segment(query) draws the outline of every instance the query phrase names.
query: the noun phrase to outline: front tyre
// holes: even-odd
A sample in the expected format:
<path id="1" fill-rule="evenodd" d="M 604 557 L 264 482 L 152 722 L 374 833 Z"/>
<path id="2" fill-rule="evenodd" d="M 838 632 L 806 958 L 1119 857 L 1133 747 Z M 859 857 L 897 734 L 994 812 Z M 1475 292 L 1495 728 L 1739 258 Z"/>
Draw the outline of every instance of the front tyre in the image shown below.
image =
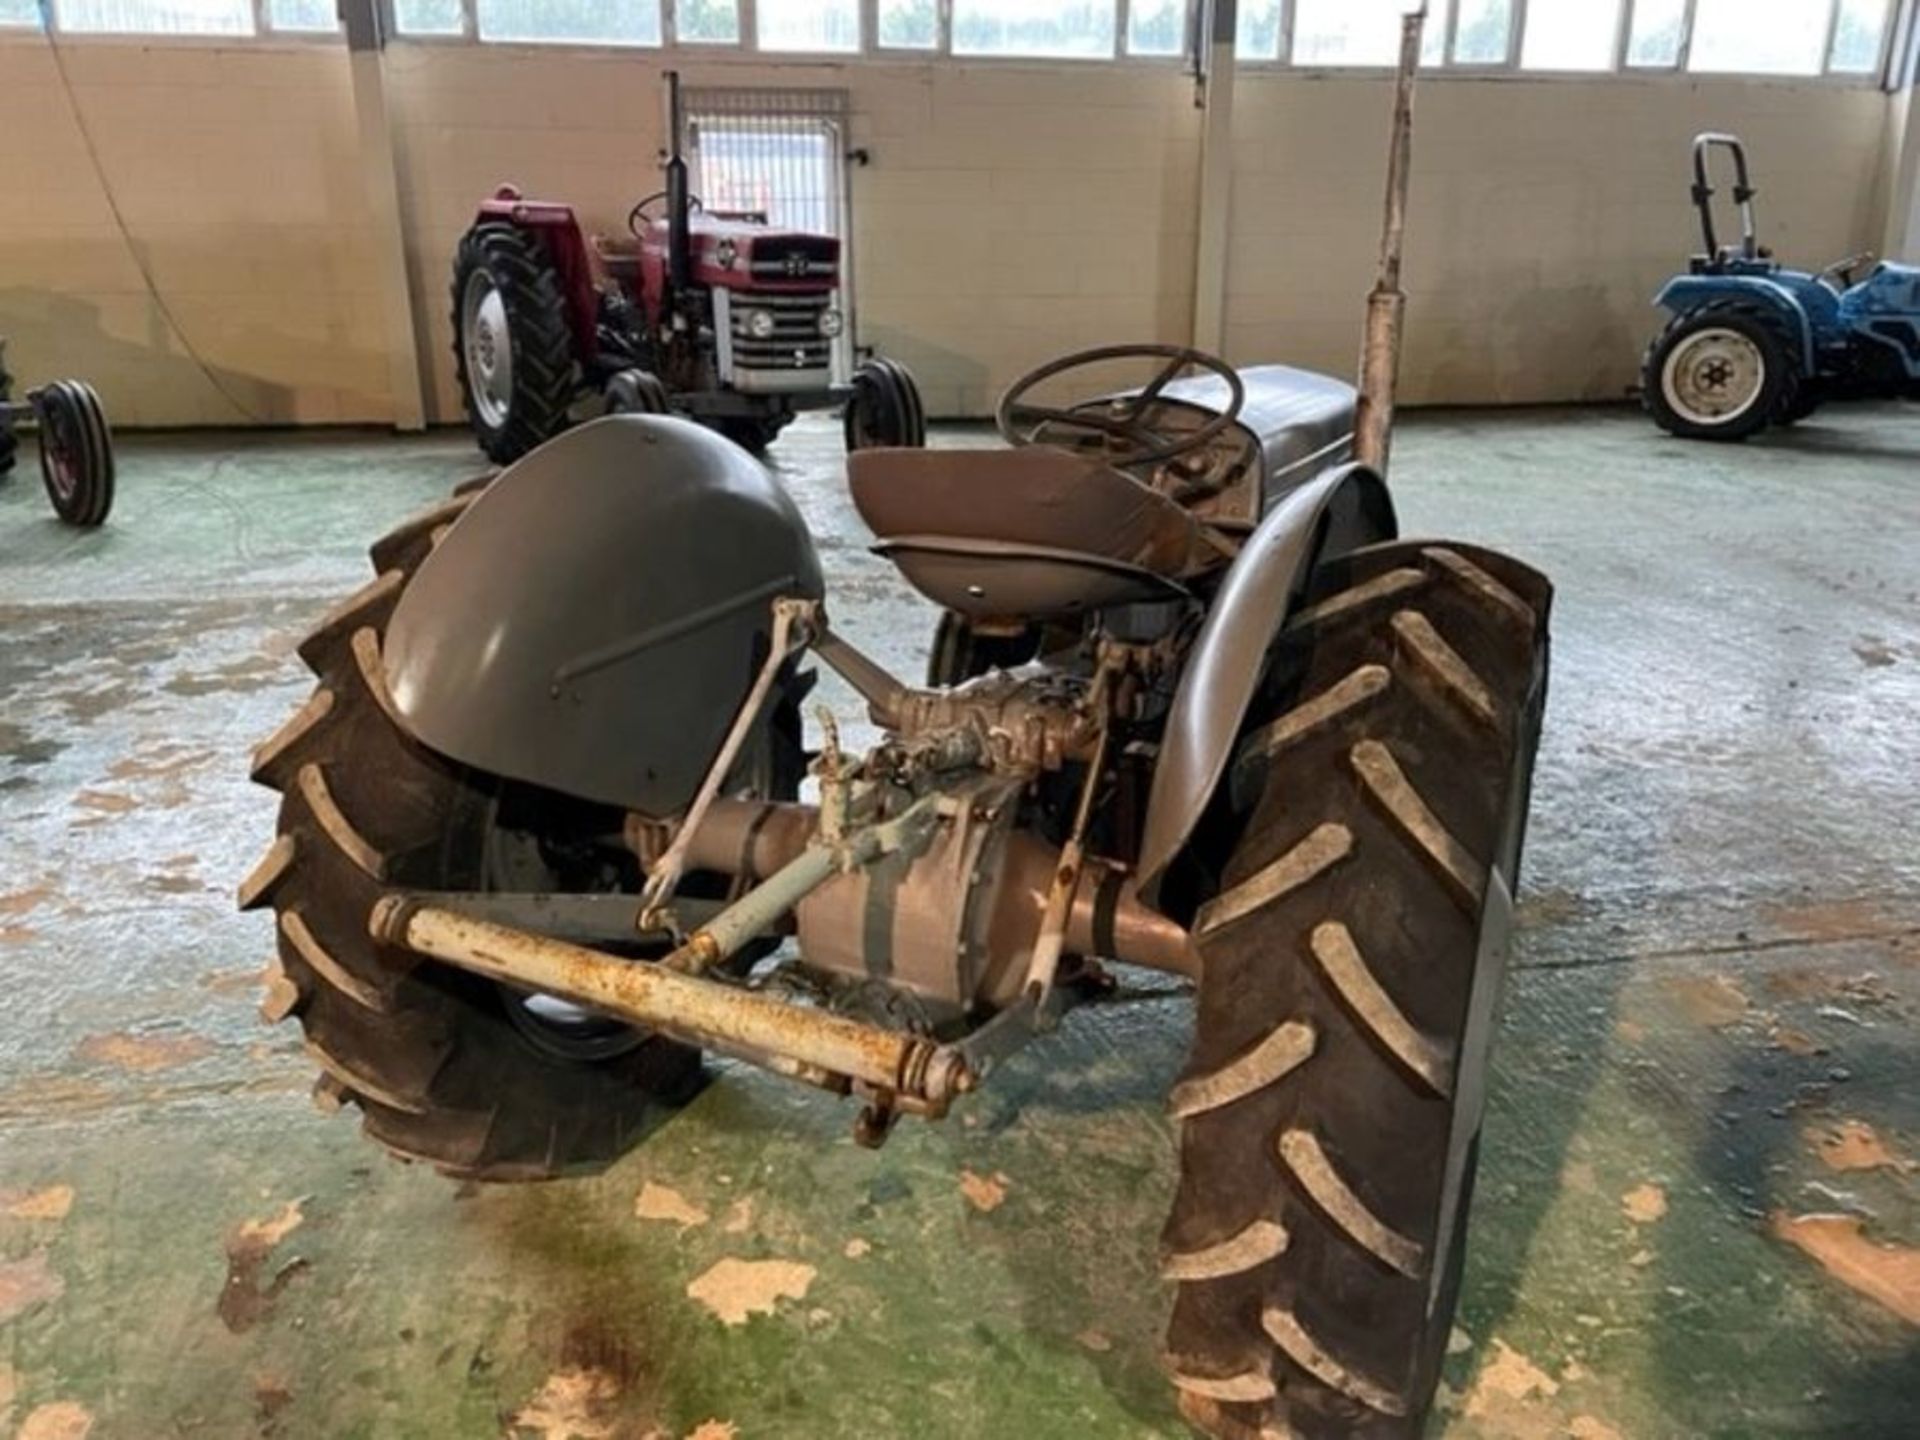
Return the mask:
<path id="1" fill-rule="evenodd" d="M 782 412 L 762 415 L 722 416 L 712 422 L 721 435 L 756 456 L 763 455 L 782 431 L 791 423 L 794 417 L 792 412 Z"/>
<path id="2" fill-rule="evenodd" d="M 18 439 L 11 420 L 12 378 L 5 365 L 5 339 L 0 337 L 0 477 L 4 477 L 12 471 L 17 459 Z"/>
<path id="3" fill-rule="evenodd" d="M 1325 565 L 1280 642 L 1269 680 L 1234 754 L 1209 883 L 1192 922 L 1203 961 L 1193 1054 L 1170 1099 L 1180 1130 L 1181 1179 L 1162 1243 L 1162 1273 L 1179 1285 L 1167 1342 L 1167 1363 L 1187 1416 L 1214 1435 L 1417 1436 L 1434 1392 L 1459 1286 L 1492 1033 L 1546 680 L 1548 583 L 1519 563 L 1462 545 L 1395 542 Z"/>
<path id="4" fill-rule="evenodd" d="M 456 254 L 451 292 L 457 374 L 465 412 L 481 449 L 498 464 L 507 465 L 564 429 L 576 386 L 576 370 L 562 284 L 540 240 L 512 224 L 491 222 L 474 225 L 462 238 Z"/>
<path id="5" fill-rule="evenodd" d="M 1827 398 L 1823 387 L 1816 381 L 1808 379 L 1802 381 L 1793 395 L 1784 401 L 1781 408 L 1774 418 L 1774 423 L 1783 426 L 1791 426 L 1809 418 L 1818 411 Z"/>
<path id="6" fill-rule="evenodd" d="M 881 357 L 874 357 L 862 363 L 853 377 L 853 394 L 844 411 L 843 426 L 846 449 L 849 453 L 868 448 L 924 448 L 926 441 L 926 419 L 916 381 L 903 364 Z"/>
<path id="7" fill-rule="evenodd" d="M 642 414 L 667 415 L 672 413 L 671 399 L 662 381 L 652 373 L 638 368 L 628 368 L 615 373 L 603 388 L 608 414 Z"/>
<path id="8" fill-rule="evenodd" d="M 1650 346 L 1643 363 L 1642 384 L 1643 402 L 1656 423 L 1676 437 L 1735 442 L 1752 436 L 1793 405 L 1800 383 L 1799 368 L 1781 331 L 1770 320 L 1750 310 L 1710 304 L 1676 316 Z"/>
<path id="9" fill-rule="evenodd" d="M 111 431 L 97 393 L 85 381 L 65 380 L 52 382 L 34 394 L 33 402 L 39 421 L 39 460 L 44 486 L 59 520 L 80 528 L 94 528 L 106 521 L 114 501 L 116 468 Z"/>

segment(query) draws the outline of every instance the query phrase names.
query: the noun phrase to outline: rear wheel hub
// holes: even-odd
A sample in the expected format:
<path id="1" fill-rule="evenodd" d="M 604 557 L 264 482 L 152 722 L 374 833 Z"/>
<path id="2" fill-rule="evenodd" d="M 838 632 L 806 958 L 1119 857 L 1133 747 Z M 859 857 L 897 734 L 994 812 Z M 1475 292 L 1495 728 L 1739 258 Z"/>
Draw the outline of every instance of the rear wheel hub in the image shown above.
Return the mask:
<path id="1" fill-rule="evenodd" d="M 461 341 L 467 366 L 468 384 L 473 408 L 487 426 L 497 428 L 505 425 L 510 411 L 513 386 L 513 350 L 504 297 L 490 275 L 477 270 L 469 277 L 462 297 L 461 318 Z"/>
<path id="2" fill-rule="evenodd" d="M 1766 363 L 1760 347 L 1746 335 L 1727 327 L 1698 330 L 1674 347 L 1662 371 L 1662 387 L 1669 405 L 1684 419 L 1700 426 L 1728 424 L 1747 412 L 1758 400 L 1764 387 Z"/>

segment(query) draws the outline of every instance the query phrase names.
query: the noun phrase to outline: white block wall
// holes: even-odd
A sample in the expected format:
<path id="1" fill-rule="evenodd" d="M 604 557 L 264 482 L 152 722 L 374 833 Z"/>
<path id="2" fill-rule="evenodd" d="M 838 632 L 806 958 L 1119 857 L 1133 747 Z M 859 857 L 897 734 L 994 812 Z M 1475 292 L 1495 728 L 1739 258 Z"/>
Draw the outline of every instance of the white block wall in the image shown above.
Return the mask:
<path id="1" fill-rule="evenodd" d="M 62 52 L 115 198 L 174 319 L 219 379 L 210 385 L 152 299 L 116 228 L 43 41 L 0 39 L 0 119 L 9 143 L 12 206 L 0 239 L 0 324 L 19 375 L 91 377 L 126 425 L 386 420 L 383 338 L 343 51 L 330 47 L 72 44 Z M 1415 404 L 1602 399 L 1623 393 L 1654 320 L 1647 298 L 1694 247 L 1685 142 L 1697 128 L 1740 129 L 1756 154 L 1767 240 L 1793 260 L 1821 264 L 1878 239 L 1890 101 L 1872 88 L 1802 83 L 1624 79 L 1431 81 L 1419 93 L 1407 283 L 1411 302 L 1404 395 Z M 1199 129 L 1190 80 L 1168 69 L 1087 65 L 757 64 L 730 61 L 684 67 L 690 84 L 834 85 L 852 93 L 854 141 L 874 156 L 853 178 L 861 335 L 916 369 L 934 414 L 979 414 L 1019 370 L 1068 348 L 1136 339 L 1184 340 L 1190 323 Z M 437 419 L 455 419 L 447 309 L 448 258 L 478 199 L 502 180 L 576 204 L 595 227 L 618 230 L 631 200 L 657 187 L 659 57 L 535 48 L 395 45 L 388 66 L 409 257 Z M 1350 374 L 1379 222 L 1389 93 L 1384 79 L 1244 72 L 1239 79 L 1228 309 L 1231 358 L 1283 360 Z"/>

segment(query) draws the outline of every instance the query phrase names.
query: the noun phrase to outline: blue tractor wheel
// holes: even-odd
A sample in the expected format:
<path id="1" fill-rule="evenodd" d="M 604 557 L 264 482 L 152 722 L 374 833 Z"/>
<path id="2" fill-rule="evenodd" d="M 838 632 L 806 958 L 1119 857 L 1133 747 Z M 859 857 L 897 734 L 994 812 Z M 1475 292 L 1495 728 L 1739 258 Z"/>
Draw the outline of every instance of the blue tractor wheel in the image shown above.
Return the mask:
<path id="1" fill-rule="evenodd" d="M 1650 346 L 1643 364 L 1643 403 L 1660 427 L 1681 438 L 1734 441 L 1747 439 L 1792 408 L 1801 390 L 1800 367 L 1786 338 L 1770 317 L 1745 306 L 1707 305 L 1678 314 Z"/>

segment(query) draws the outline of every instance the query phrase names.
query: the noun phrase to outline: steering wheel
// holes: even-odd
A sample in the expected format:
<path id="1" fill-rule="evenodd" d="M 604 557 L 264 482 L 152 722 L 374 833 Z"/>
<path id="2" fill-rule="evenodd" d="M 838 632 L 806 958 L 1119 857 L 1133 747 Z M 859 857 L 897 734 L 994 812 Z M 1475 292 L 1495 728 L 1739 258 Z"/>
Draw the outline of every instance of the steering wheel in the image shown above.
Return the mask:
<path id="1" fill-rule="evenodd" d="M 632 205 L 627 218 L 628 231 L 637 238 L 643 238 L 640 228 L 640 222 L 649 218 L 644 213 L 647 207 L 667 198 L 667 192 L 663 190 L 652 193 Z M 689 195 L 688 199 L 690 210 L 704 210 L 704 205 L 699 196 Z"/>
<path id="2" fill-rule="evenodd" d="M 1032 370 L 1015 381 L 1003 394 L 994 416 L 999 435 L 1016 447 L 1042 443 L 1041 432 L 1052 426 L 1078 430 L 1130 448 L 1113 462 L 1125 465 L 1155 465 L 1207 446 L 1236 421 L 1246 394 L 1240 377 L 1223 359 L 1188 347 L 1160 344 L 1137 344 L 1095 348 L 1072 353 Z M 1145 358 L 1166 362 L 1151 382 L 1137 393 L 1067 408 L 1029 403 L 1022 398 L 1042 383 L 1077 368 L 1120 360 Z M 1167 386 L 1191 365 L 1213 373 L 1228 384 L 1230 395 L 1228 406 L 1195 431 L 1170 437 L 1148 426 L 1145 417 Z"/>
<path id="3" fill-rule="evenodd" d="M 1828 266 L 1820 272 L 1817 278 L 1825 279 L 1831 276 L 1841 290 L 1849 288 L 1854 284 L 1854 272 L 1861 267 L 1871 263 L 1877 258 L 1873 252 L 1862 252 Z"/>

